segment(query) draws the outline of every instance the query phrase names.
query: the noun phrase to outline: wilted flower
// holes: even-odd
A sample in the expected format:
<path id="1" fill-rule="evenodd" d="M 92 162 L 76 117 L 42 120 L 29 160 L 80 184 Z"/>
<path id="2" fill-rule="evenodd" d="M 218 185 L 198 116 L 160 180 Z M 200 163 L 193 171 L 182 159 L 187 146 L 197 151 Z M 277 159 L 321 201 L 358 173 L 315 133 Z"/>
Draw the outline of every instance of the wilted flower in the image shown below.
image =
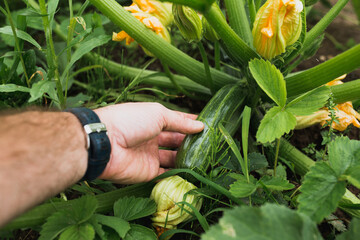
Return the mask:
<path id="1" fill-rule="evenodd" d="M 299 0 L 268 0 L 259 10 L 257 13 L 252 32 L 254 40 L 254 45 L 258 53 L 266 59 L 270 59 L 284 52 L 287 46 L 291 45 L 297 41 L 300 35 L 302 22 L 301 13 L 303 9 L 303 3 Z"/>
<path id="2" fill-rule="evenodd" d="M 158 1 L 152 0 L 134 0 L 134 1 L 141 10 L 152 15 L 156 17 L 162 22 L 164 26 L 169 26 L 173 21 L 172 8 L 172 4 L 170 3 L 163 3 Z"/>
<path id="3" fill-rule="evenodd" d="M 189 7 L 177 4 L 173 4 L 173 8 L 172 9 L 175 23 L 179 29 L 183 37 L 189 42 L 197 42 L 201 40 L 202 38 L 203 31 L 203 27 L 201 18 L 196 11 Z"/>
<path id="4" fill-rule="evenodd" d="M 152 15 L 143 11 L 134 3 L 130 6 L 124 8 L 128 11 L 148 28 L 150 29 L 167 41 L 171 43 L 171 38 L 169 33 L 166 28 L 161 22 L 159 19 Z M 124 31 L 122 31 L 118 33 L 113 33 L 112 40 L 115 41 L 121 41 L 126 40 L 126 45 L 129 45 L 132 41 L 133 43 L 134 39 Z M 150 55 L 148 56 L 154 56 L 149 51 L 143 48 L 146 54 Z"/>
<path id="5" fill-rule="evenodd" d="M 340 131 L 344 131 L 351 124 L 360 129 L 360 114 L 354 110 L 351 102 L 346 102 L 336 105 L 334 110 L 337 121 L 332 121 L 332 128 Z M 320 123 L 323 127 L 331 118 L 329 115 L 329 110 L 326 108 L 318 111 L 311 115 L 307 116 L 297 116 L 297 122 L 296 129 L 302 129 L 315 124 Z M 331 86 L 342 84 L 344 83 L 340 80 L 345 79 L 346 75 L 342 75 L 342 76 L 326 84 L 326 85 Z"/>
<path id="6" fill-rule="evenodd" d="M 152 221 L 154 226 L 169 229 L 174 229 L 180 223 L 191 218 L 192 211 L 190 207 L 184 204 L 181 204 L 181 202 L 186 202 L 190 204 L 198 210 L 201 208 L 202 200 L 200 197 L 193 194 L 186 194 L 191 190 L 198 188 L 191 183 L 178 176 L 175 175 L 164 179 L 157 183 L 153 189 L 150 198 L 156 202 L 157 206 L 157 211 L 153 215 Z"/>

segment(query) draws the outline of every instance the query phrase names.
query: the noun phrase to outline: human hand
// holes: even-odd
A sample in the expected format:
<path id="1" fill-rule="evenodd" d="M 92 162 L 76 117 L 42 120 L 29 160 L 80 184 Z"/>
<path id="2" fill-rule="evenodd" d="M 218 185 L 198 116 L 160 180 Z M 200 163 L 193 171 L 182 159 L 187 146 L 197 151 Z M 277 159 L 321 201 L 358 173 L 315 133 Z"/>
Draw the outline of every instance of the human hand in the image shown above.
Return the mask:
<path id="1" fill-rule="evenodd" d="M 176 151 L 166 150 L 160 150 L 159 147 L 165 147 L 176 148 L 180 145 L 186 134 L 193 134 L 202 131 L 204 127 L 203 122 L 193 120 L 198 116 L 192 114 L 188 114 L 170 110 L 157 103 L 125 103 L 106 107 L 95 110 L 101 121 L 106 125 L 112 149 L 110 159 L 103 173 L 99 178 L 110 180 L 117 183 L 128 184 L 148 181 L 165 172 L 166 168 L 170 168 L 174 166 Z"/>

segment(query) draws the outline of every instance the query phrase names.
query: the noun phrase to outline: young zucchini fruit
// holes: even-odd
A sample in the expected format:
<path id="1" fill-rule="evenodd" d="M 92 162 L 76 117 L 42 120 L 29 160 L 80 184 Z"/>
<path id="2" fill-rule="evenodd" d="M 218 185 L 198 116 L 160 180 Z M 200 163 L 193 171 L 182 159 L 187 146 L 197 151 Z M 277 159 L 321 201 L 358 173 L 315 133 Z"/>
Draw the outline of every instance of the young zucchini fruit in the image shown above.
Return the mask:
<path id="1" fill-rule="evenodd" d="M 242 112 L 246 95 L 243 89 L 240 85 L 226 85 L 217 92 L 208 103 L 199 115 L 197 119 L 204 122 L 205 126 L 204 130 L 197 134 L 191 135 L 187 135 L 178 151 L 176 159 L 176 168 L 187 168 L 202 173 L 206 172 L 209 166 L 211 161 L 209 157 L 211 153 L 212 147 L 211 141 L 214 141 L 214 135 L 219 133 L 218 128 L 219 122 L 228 130 L 231 135 L 235 133 L 239 126 L 240 122 L 240 116 Z"/>

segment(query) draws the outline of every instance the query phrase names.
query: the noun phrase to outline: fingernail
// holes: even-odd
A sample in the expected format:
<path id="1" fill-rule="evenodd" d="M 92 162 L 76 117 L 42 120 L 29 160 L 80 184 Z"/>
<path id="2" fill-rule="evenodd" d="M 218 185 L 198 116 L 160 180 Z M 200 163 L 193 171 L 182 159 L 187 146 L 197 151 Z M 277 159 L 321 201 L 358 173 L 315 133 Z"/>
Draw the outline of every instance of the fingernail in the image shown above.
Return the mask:
<path id="1" fill-rule="evenodd" d="M 194 125 L 198 128 L 204 128 L 204 123 L 200 121 L 195 120 L 194 123 Z"/>

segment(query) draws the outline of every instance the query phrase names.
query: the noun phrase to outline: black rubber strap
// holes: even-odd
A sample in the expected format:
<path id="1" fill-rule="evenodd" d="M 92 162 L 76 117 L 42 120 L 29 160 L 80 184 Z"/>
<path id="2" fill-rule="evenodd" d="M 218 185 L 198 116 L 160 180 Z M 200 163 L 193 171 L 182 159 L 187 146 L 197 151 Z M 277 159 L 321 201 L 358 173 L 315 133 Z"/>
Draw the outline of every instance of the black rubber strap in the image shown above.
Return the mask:
<path id="1" fill-rule="evenodd" d="M 88 165 L 86 173 L 82 180 L 93 180 L 100 176 L 104 170 L 110 158 L 111 148 L 111 144 L 106 132 L 94 132 L 89 134 L 90 144 L 88 151 Z M 72 113 L 79 119 L 79 120 L 83 126 L 93 123 L 100 123 L 100 119 L 95 112 L 87 108 L 73 108 L 65 110 Z"/>

